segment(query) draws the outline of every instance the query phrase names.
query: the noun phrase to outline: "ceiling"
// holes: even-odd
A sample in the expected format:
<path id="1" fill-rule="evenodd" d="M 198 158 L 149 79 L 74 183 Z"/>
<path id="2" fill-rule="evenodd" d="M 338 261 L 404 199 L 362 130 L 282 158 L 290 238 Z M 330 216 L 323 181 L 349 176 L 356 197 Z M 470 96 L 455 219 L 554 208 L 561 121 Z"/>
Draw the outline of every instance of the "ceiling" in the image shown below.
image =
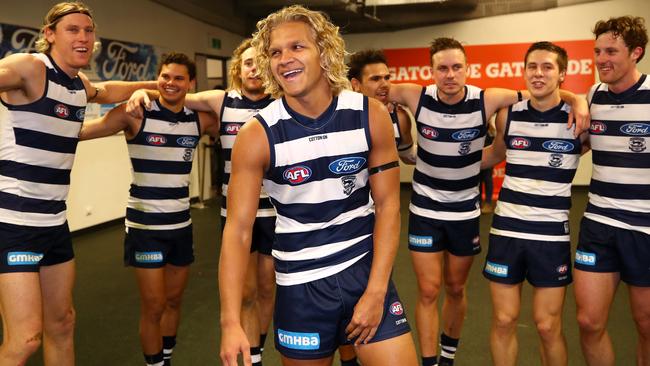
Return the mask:
<path id="1" fill-rule="evenodd" d="M 544 10 L 558 7 L 598 1 L 600 0 L 314 0 L 301 2 L 312 10 L 319 10 L 328 14 L 334 23 L 340 26 L 342 34 L 392 31 L 506 14 Z M 255 29 L 255 22 L 272 12 L 285 6 L 295 4 L 296 1 L 270 0 L 151 0 L 196 19 L 243 36 L 249 36 Z"/>

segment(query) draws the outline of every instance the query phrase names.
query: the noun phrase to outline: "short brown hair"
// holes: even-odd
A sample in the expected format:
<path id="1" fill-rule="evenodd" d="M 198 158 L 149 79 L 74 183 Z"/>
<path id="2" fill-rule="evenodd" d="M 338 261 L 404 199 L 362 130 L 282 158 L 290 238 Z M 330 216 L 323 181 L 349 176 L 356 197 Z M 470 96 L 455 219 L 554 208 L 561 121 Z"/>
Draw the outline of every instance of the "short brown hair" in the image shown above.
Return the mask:
<path id="1" fill-rule="evenodd" d="M 593 30 L 593 34 L 597 38 L 604 33 L 611 32 L 614 37 L 621 37 L 631 53 L 637 46 L 641 48 L 642 52 L 636 63 L 641 61 L 645 53 L 645 48 L 648 41 L 647 31 L 644 18 L 640 17 L 626 16 L 620 17 L 613 17 L 607 20 L 601 20 L 597 22 Z"/>
<path id="2" fill-rule="evenodd" d="M 194 62 L 184 53 L 171 52 L 163 55 L 159 64 L 157 72 L 159 76 L 163 66 L 170 64 L 177 64 L 186 66 L 189 75 L 190 81 L 196 79 L 196 66 Z"/>
<path id="3" fill-rule="evenodd" d="M 432 63 L 432 59 L 435 54 L 441 51 L 449 49 L 457 49 L 461 50 L 464 56 L 466 57 L 466 53 L 464 48 L 462 44 L 458 41 L 452 38 L 446 37 L 440 37 L 433 40 L 430 45 L 429 52 L 429 58 Z"/>
<path id="4" fill-rule="evenodd" d="M 363 68 L 367 65 L 372 64 L 377 64 L 381 63 L 387 65 L 387 61 L 384 53 L 382 50 L 374 49 L 369 49 L 367 50 L 360 51 L 351 55 L 348 64 L 349 69 L 348 72 L 348 79 L 351 80 L 354 78 L 360 81 L 362 77 Z"/>
<path id="5" fill-rule="evenodd" d="M 564 72 L 567 70 L 568 60 L 568 55 L 565 49 L 553 43 L 545 41 L 537 42 L 531 44 L 526 53 L 524 61 L 526 66 L 528 63 L 528 57 L 533 51 L 540 50 L 548 51 L 556 54 L 558 67 L 560 72 Z"/>
<path id="6" fill-rule="evenodd" d="M 45 37 L 45 30 L 48 29 L 55 30 L 57 24 L 66 15 L 77 13 L 85 14 L 93 20 L 93 28 L 96 27 L 90 8 L 82 2 L 72 1 L 68 2 L 61 2 L 53 6 L 48 12 L 44 18 L 39 37 L 35 44 L 38 52 L 45 53 L 49 53 L 51 45 Z"/>

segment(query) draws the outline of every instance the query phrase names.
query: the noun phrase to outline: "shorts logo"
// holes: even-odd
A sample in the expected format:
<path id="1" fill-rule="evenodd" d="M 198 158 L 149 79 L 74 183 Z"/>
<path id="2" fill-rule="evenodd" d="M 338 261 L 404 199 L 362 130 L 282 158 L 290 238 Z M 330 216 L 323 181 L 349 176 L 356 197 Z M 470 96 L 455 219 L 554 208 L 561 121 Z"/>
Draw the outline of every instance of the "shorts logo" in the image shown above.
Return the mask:
<path id="1" fill-rule="evenodd" d="M 592 121 L 590 127 L 590 133 L 595 134 L 604 134 L 607 129 L 606 124 L 600 121 Z"/>
<path id="2" fill-rule="evenodd" d="M 563 154 L 553 153 L 555 154 L 550 154 L 549 159 L 549 163 L 548 161 L 549 166 L 556 168 L 560 167 L 562 165 L 563 161 Z"/>
<path id="3" fill-rule="evenodd" d="M 636 153 L 645 151 L 646 149 L 646 145 L 645 138 L 639 137 L 634 137 L 629 139 L 629 148 L 632 152 L 636 152 Z"/>
<path id="4" fill-rule="evenodd" d="M 430 140 L 434 140 L 438 138 L 439 134 L 437 130 L 431 127 L 427 126 L 423 126 L 420 130 L 422 136 Z"/>
<path id="5" fill-rule="evenodd" d="M 362 168 L 366 162 L 366 159 L 362 157 L 350 157 L 338 159 L 329 164 L 329 169 L 332 173 L 339 174 L 352 174 L 357 172 L 362 169 Z"/>
<path id="6" fill-rule="evenodd" d="M 549 141 L 545 141 L 542 145 L 544 149 L 554 152 L 558 153 L 565 152 L 569 152 L 573 150 L 575 146 L 571 143 L 566 141 L 558 140 L 551 140 Z"/>
<path id="7" fill-rule="evenodd" d="M 297 166 L 288 168 L 284 171 L 283 176 L 285 180 L 289 181 L 290 184 L 295 185 L 303 183 L 307 181 L 311 177 L 312 173 L 311 168 L 304 166 Z"/>
<path id="8" fill-rule="evenodd" d="M 477 129 L 467 129 L 459 131 L 458 131 L 452 134 L 452 138 L 457 141 L 469 141 L 475 139 L 480 133 L 481 132 Z"/>
<path id="9" fill-rule="evenodd" d="M 575 260 L 575 262 L 579 264 L 591 266 L 595 266 L 596 264 L 596 255 L 595 253 L 591 253 L 579 251 L 576 251 Z"/>
<path id="10" fill-rule="evenodd" d="M 557 272 L 558 273 L 562 275 L 567 273 L 568 271 L 568 265 L 566 264 L 562 264 L 556 268 Z"/>
<path id="11" fill-rule="evenodd" d="M 54 111 L 57 116 L 61 118 L 66 118 L 68 117 L 70 113 L 68 108 L 66 105 L 62 104 L 58 104 L 54 106 Z"/>
<path id="12" fill-rule="evenodd" d="M 11 266 L 22 265 L 34 265 L 39 263 L 43 259 L 44 254 L 40 253 L 30 252 L 9 252 L 7 255 L 7 264 Z"/>
<path id="13" fill-rule="evenodd" d="M 530 147 L 530 142 L 528 139 L 521 137 L 516 137 L 512 139 L 511 138 L 510 143 L 511 147 L 515 149 L 526 149 Z"/>
<path id="14" fill-rule="evenodd" d="M 650 124 L 644 123 L 629 123 L 620 127 L 620 131 L 625 134 L 635 136 L 645 136 L 650 135 Z"/>
<path id="15" fill-rule="evenodd" d="M 154 145 L 158 146 L 166 144 L 167 140 L 166 140 L 165 136 L 153 134 L 154 135 L 148 135 L 146 139 L 147 143 L 151 145 Z"/>
<path id="16" fill-rule="evenodd" d="M 186 148 L 184 151 L 183 158 L 184 161 L 188 161 L 186 162 L 192 161 L 194 149 L 190 148 Z"/>
<path id="17" fill-rule="evenodd" d="M 85 108 L 80 108 L 82 109 L 77 110 L 76 114 L 75 114 L 77 118 L 79 121 L 83 121 L 85 117 Z"/>
<path id="18" fill-rule="evenodd" d="M 433 245 L 433 237 L 431 236 L 421 236 L 413 235 L 409 234 L 409 245 L 417 247 L 432 247 Z"/>
<path id="19" fill-rule="evenodd" d="M 280 329 L 278 329 L 277 333 L 279 342 L 281 346 L 292 349 L 303 350 L 318 350 L 320 347 L 320 338 L 319 333 L 307 333 L 291 332 Z"/>
<path id="20" fill-rule="evenodd" d="M 392 315 L 399 316 L 403 314 L 404 312 L 404 310 L 402 305 L 399 301 L 395 301 L 397 302 L 394 302 L 390 305 L 389 310 Z"/>
<path id="21" fill-rule="evenodd" d="M 349 196 L 352 192 L 355 187 L 356 177 L 357 176 L 351 175 L 347 175 L 340 178 L 343 186 L 343 191 L 345 195 Z"/>
<path id="22" fill-rule="evenodd" d="M 570 229 L 569 222 L 570 221 L 565 221 L 563 224 L 564 229 L 564 233 L 567 234 L 569 234 Z"/>
<path id="23" fill-rule="evenodd" d="M 184 136 L 183 137 L 179 137 L 176 141 L 178 145 L 185 147 L 195 147 L 197 143 L 197 138 L 189 136 Z"/>
<path id="24" fill-rule="evenodd" d="M 508 277 L 508 266 L 494 263 L 487 261 L 487 262 L 485 266 L 485 272 L 498 277 Z"/>
<path id="25" fill-rule="evenodd" d="M 139 263 L 161 263 L 163 260 L 163 256 L 162 252 L 158 251 L 154 252 L 140 252 L 136 251 L 135 254 L 135 261 Z"/>
<path id="26" fill-rule="evenodd" d="M 239 124 L 231 123 L 232 124 L 228 124 L 225 126 L 225 130 L 226 134 L 235 135 L 239 132 L 241 126 Z"/>
<path id="27" fill-rule="evenodd" d="M 459 148 L 458 153 L 461 155 L 466 155 L 470 153 L 471 147 L 471 143 L 469 142 L 463 142 L 459 144 Z"/>

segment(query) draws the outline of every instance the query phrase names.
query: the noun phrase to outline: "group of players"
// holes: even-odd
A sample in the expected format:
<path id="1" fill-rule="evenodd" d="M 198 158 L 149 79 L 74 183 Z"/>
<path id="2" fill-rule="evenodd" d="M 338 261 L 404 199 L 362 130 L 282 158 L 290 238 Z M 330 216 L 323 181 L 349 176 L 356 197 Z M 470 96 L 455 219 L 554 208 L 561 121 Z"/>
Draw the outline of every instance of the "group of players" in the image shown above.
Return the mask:
<path id="1" fill-rule="evenodd" d="M 526 278 L 534 287 L 533 314 L 541 342 L 543 365 L 567 365 L 567 349 L 560 322 L 567 284 L 574 281 L 582 350 L 588 365 L 614 365 L 614 353 L 606 328 L 609 309 L 621 278 L 628 285 L 632 312 L 638 335 L 637 364 L 650 365 L 650 165 L 646 145 L 650 130 L 650 81 L 635 67 L 646 51 L 647 33 L 642 17 L 620 17 L 598 22 L 594 28 L 596 65 L 601 82 L 590 90 L 586 101 L 560 89 L 569 61 L 565 50 L 549 42 L 533 43 L 524 56 L 527 90 L 480 89 L 466 84 L 467 60 L 462 43 L 450 38 L 436 38 L 429 49 L 435 85 L 391 84 L 387 63 L 381 51 L 361 51 L 344 63 L 345 46 L 337 28 L 323 14 L 298 6 L 287 7 L 258 22 L 256 33 L 235 50 L 229 73 L 230 89 L 187 94 L 194 86 L 195 66 L 187 56 L 173 52 L 163 57 L 156 82 L 108 82 L 93 84 L 79 71 L 90 62 L 95 39 L 92 13 L 82 2 L 57 3 L 45 17 L 37 54 L 15 54 L 0 61 L 0 94 L 3 106 L 0 122 L 0 309 L 4 326 L 0 365 L 21 365 L 43 344 L 46 365 L 74 365 L 72 288 L 74 281 L 74 255 L 64 212 L 76 142 L 124 132 L 134 173 L 126 215 L 125 264 L 133 266 L 141 297 L 140 340 L 147 365 L 170 365 L 180 316 L 180 306 L 193 256 L 188 184 L 194 151 L 202 134 L 219 137 L 225 162 L 219 287 L 221 302 L 221 358 L 225 365 L 236 365 L 239 353 L 247 365 L 261 365 L 261 352 L 273 316 L 275 344 L 285 365 L 330 365 L 338 347 L 344 365 L 396 365 L 419 364 L 405 311 L 390 276 L 400 238 L 399 159 L 415 166 L 409 217 L 408 243 L 418 283 L 416 318 L 422 366 L 453 364 L 467 306 L 465 285 L 474 256 L 479 253 L 478 171 L 506 159 L 506 175 L 494 216 L 483 274 L 489 279 L 494 312 L 490 334 L 491 357 L 496 365 L 515 365 L 517 357 L 516 323 L 519 315 L 522 283 Z M 571 184 L 581 153 L 593 150 L 593 177 L 572 273 L 568 217 L 571 200 Z M 83 121 L 86 102 L 112 103 L 130 100 L 93 121 Z M 496 113 L 497 134 L 493 146 L 483 149 L 488 119 Z M 416 123 L 417 146 L 412 142 L 408 108 Z M 442 285 L 445 293 L 441 317 L 436 309 Z"/>

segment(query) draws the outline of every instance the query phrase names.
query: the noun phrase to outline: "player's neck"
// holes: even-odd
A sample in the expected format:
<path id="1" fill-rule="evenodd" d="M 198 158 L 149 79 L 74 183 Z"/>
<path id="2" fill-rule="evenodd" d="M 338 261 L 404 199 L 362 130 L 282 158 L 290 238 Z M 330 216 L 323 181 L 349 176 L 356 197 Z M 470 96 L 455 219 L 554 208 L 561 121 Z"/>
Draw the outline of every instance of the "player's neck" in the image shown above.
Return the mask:
<path id="1" fill-rule="evenodd" d="M 530 101 L 533 108 L 538 111 L 543 112 L 547 111 L 557 106 L 561 103 L 561 99 L 559 89 L 557 89 L 553 92 L 545 96 L 541 97 L 531 97 Z"/>
<path id="2" fill-rule="evenodd" d="M 79 68 L 75 68 L 70 66 L 65 63 L 62 57 L 53 47 L 49 55 L 57 66 L 67 75 L 72 79 L 77 77 L 80 70 Z"/>
<path id="3" fill-rule="evenodd" d="M 159 102 L 162 106 L 171 111 L 175 113 L 176 113 L 180 112 L 183 108 L 185 103 L 185 98 L 183 98 L 177 102 L 171 102 L 161 97 L 160 99 L 159 97 Z"/>
<path id="4" fill-rule="evenodd" d="M 641 74 L 636 67 L 634 70 L 628 73 L 614 83 L 608 83 L 608 89 L 612 92 L 618 94 L 623 92 L 629 89 L 637 83 L 641 77 Z"/>
<path id="5" fill-rule="evenodd" d="M 438 97 L 440 101 L 448 105 L 454 105 L 462 101 L 465 97 L 466 88 L 464 86 L 460 91 L 454 94 L 449 94 L 442 92 L 438 91 Z"/>
<path id="6" fill-rule="evenodd" d="M 252 101 L 258 101 L 268 96 L 268 94 L 264 94 L 262 90 L 256 91 L 251 91 L 243 88 L 239 91 L 243 96 Z"/>
<path id="7" fill-rule="evenodd" d="M 290 108 L 296 112 L 306 117 L 313 118 L 320 117 L 330 105 L 333 99 L 333 94 L 331 88 L 327 82 L 323 87 L 315 88 L 309 91 L 306 95 L 300 96 L 291 96 L 285 95 L 286 101 Z"/>

